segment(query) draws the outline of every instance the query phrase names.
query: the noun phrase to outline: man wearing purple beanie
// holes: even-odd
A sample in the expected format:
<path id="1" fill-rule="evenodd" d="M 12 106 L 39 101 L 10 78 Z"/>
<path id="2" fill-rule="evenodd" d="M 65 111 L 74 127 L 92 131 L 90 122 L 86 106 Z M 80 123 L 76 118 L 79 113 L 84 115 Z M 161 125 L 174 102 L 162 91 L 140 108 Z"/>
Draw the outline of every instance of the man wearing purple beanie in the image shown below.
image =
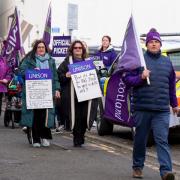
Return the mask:
<path id="1" fill-rule="evenodd" d="M 143 178 L 143 174 L 142 172 L 144 165 L 146 151 L 146 147 L 148 135 L 150 130 L 152 129 L 156 146 L 158 159 L 160 166 L 160 175 L 163 180 L 173 180 L 176 178 L 172 172 L 172 165 L 170 151 L 168 143 L 169 122 L 170 118 L 170 105 L 172 108 L 173 113 L 178 113 L 178 112 L 175 83 L 176 79 L 174 70 L 171 62 L 169 58 L 162 55 L 160 50 L 162 43 L 159 33 L 155 29 L 151 29 L 148 33 L 146 39 L 146 44 L 147 50 L 144 55 L 145 60 L 147 67 L 145 70 L 140 68 L 133 72 L 126 73 L 124 80 L 127 84 L 133 86 L 133 107 L 134 111 L 133 114 L 135 121 L 136 131 L 134 139 L 133 156 L 133 178 Z M 147 84 L 147 78 L 151 79 L 150 80 L 150 85 Z"/>

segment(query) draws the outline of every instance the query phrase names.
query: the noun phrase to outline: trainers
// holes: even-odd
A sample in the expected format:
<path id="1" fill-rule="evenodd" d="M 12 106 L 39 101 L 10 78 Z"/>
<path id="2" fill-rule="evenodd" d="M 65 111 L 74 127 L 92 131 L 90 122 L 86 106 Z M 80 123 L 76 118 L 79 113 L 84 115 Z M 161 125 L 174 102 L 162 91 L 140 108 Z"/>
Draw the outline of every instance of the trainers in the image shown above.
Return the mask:
<path id="1" fill-rule="evenodd" d="M 134 169 L 133 172 L 133 176 L 131 177 L 136 178 L 142 179 L 143 177 L 142 170 L 140 169 Z"/>
<path id="2" fill-rule="evenodd" d="M 46 147 L 50 146 L 50 142 L 46 139 L 42 139 L 42 144 L 41 142 L 42 146 Z"/>
<path id="3" fill-rule="evenodd" d="M 33 143 L 33 147 L 37 148 L 41 147 L 40 143 Z"/>
<path id="4" fill-rule="evenodd" d="M 64 125 L 59 126 L 57 129 L 56 127 L 56 132 L 63 132 L 64 130 Z"/>
<path id="5" fill-rule="evenodd" d="M 22 130 L 26 135 L 27 133 L 27 127 L 25 125 L 22 129 Z"/>
<path id="6" fill-rule="evenodd" d="M 165 173 L 162 177 L 162 180 L 175 180 L 175 177 L 174 173 L 170 172 Z"/>
<path id="7" fill-rule="evenodd" d="M 94 120 L 92 127 L 96 127 L 97 126 L 97 122 L 95 121 Z"/>

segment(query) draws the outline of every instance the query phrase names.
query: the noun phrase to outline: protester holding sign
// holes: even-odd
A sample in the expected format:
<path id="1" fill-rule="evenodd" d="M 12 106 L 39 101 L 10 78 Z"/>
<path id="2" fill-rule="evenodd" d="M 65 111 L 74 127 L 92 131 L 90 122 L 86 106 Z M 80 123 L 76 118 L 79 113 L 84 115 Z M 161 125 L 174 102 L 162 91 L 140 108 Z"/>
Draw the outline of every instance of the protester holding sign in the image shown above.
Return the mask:
<path id="1" fill-rule="evenodd" d="M 73 129 L 73 138 L 74 146 L 77 147 L 81 147 L 82 144 L 84 144 L 84 137 L 86 130 L 87 126 L 87 122 L 92 122 L 88 119 L 94 119 L 96 118 L 92 116 L 96 114 L 97 113 L 95 113 L 97 109 L 96 105 L 97 99 L 91 100 L 87 100 L 80 102 L 78 102 L 77 95 L 75 92 L 74 87 L 72 83 L 71 74 L 69 71 L 68 65 L 71 64 L 76 64 L 76 63 L 85 61 L 86 55 L 86 50 L 82 42 L 78 40 L 75 40 L 71 45 L 68 51 L 68 55 L 59 67 L 58 69 L 58 73 L 59 79 L 61 86 L 61 101 L 63 110 L 62 117 L 65 121 L 65 124 L 66 128 L 70 128 Z M 91 108 L 94 106 L 94 109 Z"/>
<path id="2" fill-rule="evenodd" d="M 100 60 L 102 60 L 106 68 L 109 69 L 110 65 L 111 66 L 117 55 L 114 49 L 111 44 L 111 37 L 106 35 L 102 37 L 102 44 L 99 50 L 97 51 L 96 56 L 99 56 Z"/>
<path id="3" fill-rule="evenodd" d="M 22 107 L 22 112 L 21 125 L 29 127 L 32 127 L 32 129 L 33 147 L 47 146 L 51 145 L 48 139 L 52 139 L 50 128 L 54 126 L 54 116 L 55 112 L 53 107 L 51 108 L 38 108 L 41 106 L 37 104 L 38 109 L 34 108 L 35 109 L 27 109 L 27 94 L 26 87 L 23 87 L 22 102 L 23 106 Z M 60 98 L 60 85 L 59 85 L 55 62 L 48 53 L 48 50 L 46 44 L 41 40 L 37 40 L 34 44 L 33 48 L 31 52 L 23 61 L 19 68 L 19 72 L 22 76 L 25 81 L 25 75 L 31 70 L 35 70 L 37 71 L 42 69 L 46 70 L 50 70 L 51 74 L 47 76 L 52 78 L 52 96 L 56 98 Z M 39 74 L 38 76 L 34 76 L 37 77 L 41 77 Z M 45 104 L 42 105 L 45 106 Z"/>
<path id="4" fill-rule="evenodd" d="M 135 71 L 127 72 L 124 78 L 124 81 L 127 85 L 134 86 L 133 91 L 133 110 L 134 108 L 133 116 L 135 120 L 136 133 L 134 138 L 133 161 L 133 178 L 143 178 L 142 170 L 144 166 L 146 147 L 147 140 L 149 131 L 152 129 L 156 145 L 157 151 L 158 160 L 160 165 L 160 174 L 163 180 L 175 179 L 174 175 L 172 172 L 172 165 L 170 151 L 168 144 L 168 137 L 170 114 L 170 105 L 174 113 L 178 113 L 175 81 L 176 83 L 175 73 L 171 61 L 166 57 L 162 55 L 160 49 L 162 44 L 161 39 L 159 33 L 155 29 L 151 29 L 147 34 L 146 41 L 147 51 L 144 56 L 146 63 L 147 69 L 144 70 L 141 68 Z M 147 78 L 151 79 L 150 80 L 150 85 L 147 84 Z"/>

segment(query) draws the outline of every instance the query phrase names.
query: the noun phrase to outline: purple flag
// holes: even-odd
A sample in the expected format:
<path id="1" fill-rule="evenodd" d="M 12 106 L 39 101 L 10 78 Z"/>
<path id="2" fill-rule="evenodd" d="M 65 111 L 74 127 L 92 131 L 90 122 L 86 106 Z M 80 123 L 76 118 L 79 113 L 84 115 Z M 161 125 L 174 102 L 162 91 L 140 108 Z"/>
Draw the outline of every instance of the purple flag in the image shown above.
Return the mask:
<path id="1" fill-rule="evenodd" d="M 21 59 L 26 55 L 24 47 L 21 47 L 20 51 L 19 51 L 21 58 Z"/>
<path id="2" fill-rule="evenodd" d="M 18 52 L 21 48 L 21 38 L 20 33 L 19 20 L 17 10 L 17 8 L 15 8 L 14 16 L 11 24 L 9 32 L 4 48 L 3 53 L 3 57 L 5 57 L 7 61 L 8 66 L 12 69 L 17 66 L 19 60 L 17 59 L 18 55 Z"/>
<path id="3" fill-rule="evenodd" d="M 104 117 L 117 124 L 123 125 L 124 126 L 133 127 L 134 123 L 133 119 L 131 116 L 129 93 L 128 94 L 129 89 L 123 81 L 122 79 L 122 75 L 119 73 L 114 73 L 110 78 L 108 82 L 108 86 L 107 91 L 105 105 Z"/>
<path id="4" fill-rule="evenodd" d="M 134 22 L 133 16 L 131 16 L 129 20 L 124 38 L 122 47 L 121 52 L 118 58 L 118 64 L 116 72 L 119 70 L 132 70 L 137 68 L 141 66 L 147 67 L 145 65 L 145 62 L 143 54 L 142 49 L 140 46 L 139 38 L 137 35 L 137 34 Z"/>
<path id="5" fill-rule="evenodd" d="M 50 45 L 51 35 L 51 2 L 49 5 L 48 12 L 46 20 L 45 29 L 44 30 L 43 39 L 48 47 L 49 43 Z"/>
<path id="6" fill-rule="evenodd" d="M 131 115 L 131 107 L 129 95 L 129 91 L 130 87 L 127 86 L 123 81 L 122 77 L 122 73 L 123 71 L 132 70 L 142 66 L 146 67 L 142 49 L 140 46 L 140 42 L 139 42 L 134 23 L 133 16 L 131 16 L 127 26 L 126 32 L 124 38 L 121 52 L 117 60 L 118 61 L 117 68 L 115 72 L 110 78 L 108 82 L 106 98 L 105 105 L 104 117 L 118 124 L 125 125 L 123 126 L 133 127 L 134 123 L 134 121 Z"/>

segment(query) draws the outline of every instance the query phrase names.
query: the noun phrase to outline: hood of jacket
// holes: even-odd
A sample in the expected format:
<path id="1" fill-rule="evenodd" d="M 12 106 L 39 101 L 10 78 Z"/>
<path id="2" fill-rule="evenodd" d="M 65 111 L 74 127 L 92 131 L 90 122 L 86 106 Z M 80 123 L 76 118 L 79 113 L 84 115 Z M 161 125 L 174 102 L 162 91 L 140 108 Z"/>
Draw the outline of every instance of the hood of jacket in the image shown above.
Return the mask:
<path id="1" fill-rule="evenodd" d="M 112 51 L 114 49 L 112 45 L 108 45 L 110 46 L 105 50 L 101 52 L 105 52 Z M 99 49 L 100 52 L 101 50 L 102 46 L 100 46 Z"/>

